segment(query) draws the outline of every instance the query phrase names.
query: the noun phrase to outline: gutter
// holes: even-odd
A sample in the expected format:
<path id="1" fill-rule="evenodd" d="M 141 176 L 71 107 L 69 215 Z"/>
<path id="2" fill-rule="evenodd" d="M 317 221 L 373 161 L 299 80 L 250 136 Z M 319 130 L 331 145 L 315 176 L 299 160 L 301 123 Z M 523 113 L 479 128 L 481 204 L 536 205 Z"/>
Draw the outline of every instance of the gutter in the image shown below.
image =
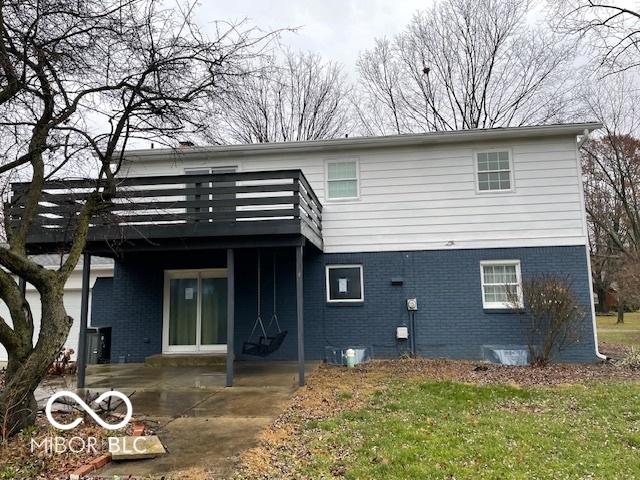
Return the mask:
<path id="1" fill-rule="evenodd" d="M 578 135 L 584 132 L 601 128 L 602 124 L 595 122 L 483 129 L 474 129 L 450 131 L 442 131 L 419 134 L 407 134 L 372 137 L 355 137 L 320 140 L 215 146 L 133 150 L 125 152 L 125 160 L 136 160 L 140 161 L 151 160 L 175 159 L 182 156 L 212 158 L 219 156 L 226 158 L 238 156 L 295 153 L 326 152 L 336 150 L 345 150 L 442 144 L 452 144 L 479 141 L 497 141 L 505 139 L 571 135 Z"/>

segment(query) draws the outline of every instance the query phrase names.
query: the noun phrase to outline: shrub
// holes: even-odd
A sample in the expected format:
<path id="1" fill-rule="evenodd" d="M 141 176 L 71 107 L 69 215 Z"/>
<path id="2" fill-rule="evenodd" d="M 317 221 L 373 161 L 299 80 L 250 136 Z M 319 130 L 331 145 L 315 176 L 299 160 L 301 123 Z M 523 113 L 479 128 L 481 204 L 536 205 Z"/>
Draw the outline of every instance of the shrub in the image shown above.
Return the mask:
<path id="1" fill-rule="evenodd" d="M 617 366 L 629 368 L 635 370 L 640 370 L 640 349 L 636 348 L 637 347 L 632 347 L 630 351 L 620 360 L 616 364 Z"/>
<path id="2" fill-rule="evenodd" d="M 531 365 L 542 366 L 548 364 L 552 355 L 556 351 L 560 351 L 571 344 L 579 342 L 580 326 L 585 314 L 578 303 L 568 277 L 554 274 L 542 274 L 523 281 L 522 292 L 509 292 L 509 303 L 516 309 L 522 313 L 522 325 L 529 350 Z"/>
<path id="3" fill-rule="evenodd" d="M 74 362 L 71 361 L 71 358 L 74 353 L 74 349 L 62 349 L 58 354 L 56 358 L 48 370 L 49 375 L 57 376 L 69 374 L 74 374 L 76 370 L 76 366 Z"/>

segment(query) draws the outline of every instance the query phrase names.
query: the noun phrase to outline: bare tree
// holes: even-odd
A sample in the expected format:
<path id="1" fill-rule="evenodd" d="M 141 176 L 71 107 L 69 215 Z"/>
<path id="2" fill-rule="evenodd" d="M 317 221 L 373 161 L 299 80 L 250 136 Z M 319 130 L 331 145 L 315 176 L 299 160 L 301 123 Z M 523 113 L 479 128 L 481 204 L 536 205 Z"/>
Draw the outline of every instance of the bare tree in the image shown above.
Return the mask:
<path id="1" fill-rule="evenodd" d="M 640 243 L 640 214 L 638 207 L 639 163 L 638 148 L 640 89 L 637 78 L 637 68 L 640 64 L 640 13 L 637 3 L 616 1 L 578 0 L 573 2 L 549 2 L 555 30 L 575 38 L 583 48 L 587 47 L 593 58 L 591 79 L 593 84 L 582 100 L 587 112 L 605 125 L 605 131 L 602 137 L 586 143 L 582 151 L 587 211 L 590 225 L 590 244 L 595 286 L 601 296 L 610 285 L 615 285 L 618 296 L 618 322 L 623 323 L 625 306 L 636 303 L 640 293 L 640 283 L 636 283 Z"/>
<path id="2" fill-rule="evenodd" d="M 640 8 L 628 1 L 613 0 L 578 0 L 570 2 L 549 1 L 550 7 L 553 13 L 554 23 L 558 30 L 578 37 L 596 53 L 600 67 L 604 69 L 605 73 L 615 73 L 640 67 Z"/>
<path id="3" fill-rule="evenodd" d="M 85 246 L 91 217 L 112 208 L 123 151 L 130 142 L 140 138 L 169 142 L 178 135 L 201 132 L 202 126 L 190 120 L 201 101 L 229 89 L 243 75 L 245 65 L 269 36 L 241 26 L 218 24 L 216 39 L 207 39 L 192 20 L 192 5 L 182 4 L 173 9 L 165 9 L 159 0 L 85 0 L 81 2 L 58 0 L 5 0 L 0 3 L 0 135 L 2 140 L 1 175 L 28 174 L 29 184 L 16 194 L 24 204 L 17 224 L 4 212 L 6 243 L 0 247 L 0 297 L 8 307 L 12 320 L 0 319 L 0 341 L 8 352 L 6 383 L 0 394 L 0 421 L 9 435 L 34 422 L 36 410 L 34 391 L 64 343 L 73 320 L 68 316 L 63 303 L 64 285 L 75 267 Z M 31 228 L 37 228 L 38 205 L 43 199 L 43 183 L 83 159 L 95 163 L 95 180 L 88 189 L 80 213 L 69 220 L 73 234 L 68 253 L 57 270 L 44 269 L 27 255 L 27 237 Z M 41 325 L 36 345 L 32 344 L 34 325 L 32 315 L 16 281 L 17 276 L 30 283 L 39 291 L 42 307 Z"/>
<path id="4" fill-rule="evenodd" d="M 570 91 L 568 71 L 573 61 L 567 42 L 562 42 L 549 30 L 532 24 L 529 15 L 531 2 L 527 0 L 438 0 L 429 9 L 417 13 L 406 29 L 391 41 L 377 40 L 375 47 L 359 56 L 358 67 L 360 73 L 359 94 L 360 118 L 364 120 L 364 131 L 378 133 L 394 133 L 494 127 L 541 123 L 563 119 Z"/>
<path id="5" fill-rule="evenodd" d="M 595 285 L 601 296 L 613 284 L 617 284 L 618 302 L 618 322 L 622 323 L 625 304 L 630 302 L 634 296 L 632 289 L 640 285 L 632 282 L 635 260 L 640 250 L 640 199 L 638 189 L 640 182 L 640 140 L 629 135 L 619 135 L 609 131 L 604 137 L 587 142 L 582 149 L 585 192 L 585 203 L 590 225 L 590 244 Z"/>
<path id="6" fill-rule="evenodd" d="M 389 133 L 400 134 L 409 130 L 411 126 L 406 124 L 404 114 L 401 78 L 404 73 L 395 52 L 395 48 L 388 39 L 375 39 L 375 45 L 372 49 L 361 54 L 357 64 L 360 77 L 359 89 L 354 102 L 354 106 L 365 134 L 370 135 Z"/>
<path id="7" fill-rule="evenodd" d="M 627 252 L 620 256 L 619 263 L 615 271 L 614 278 L 617 293 L 619 298 L 618 313 L 618 323 L 623 323 L 623 317 L 625 309 L 637 309 L 640 305 L 640 258 L 636 252 Z"/>
<path id="8" fill-rule="evenodd" d="M 348 96 L 350 88 L 340 66 L 332 62 L 324 62 L 317 54 L 285 52 L 281 55 L 277 53 L 263 60 L 253 75 L 247 75 L 218 103 L 210 102 L 209 108 L 214 107 L 213 117 L 215 121 L 210 123 L 210 127 L 205 133 L 205 139 L 214 143 L 258 143 L 324 139 L 344 136 L 350 132 L 350 107 Z"/>
<path id="9" fill-rule="evenodd" d="M 596 306 L 598 312 L 605 313 L 609 313 L 609 306 L 607 302 L 608 294 L 613 285 L 615 272 L 618 268 L 620 252 L 615 248 L 609 235 L 605 229 L 599 224 L 592 221 L 589 217 L 589 248 L 592 271 L 592 275 L 593 289 L 597 295 L 598 303 Z M 603 203 L 598 203 L 595 196 L 590 199 L 586 195 L 587 201 L 591 202 L 591 210 L 598 212 L 605 212 L 610 199 L 601 199 Z M 619 214 L 619 210 L 609 212 L 609 214 L 617 216 L 617 220 L 614 223 L 621 226 L 621 219 Z M 588 182 L 588 173 L 585 173 L 585 182 Z"/>
<path id="10" fill-rule="evenodd" d="M 626 219 L 626 211 L 623 200 L 626 195 L 624 191 L 626 182 L 623 164 L 627 165 L 633 162 L 634 152 L 630 151 L 636 142 L 632 137 L 613 136 L 588 141 L 582 148 L 583 181 L 585 194 L 585 202 L 589 227 L 589 241 L 594 289 L 598 294 L 600 310 L 607 311 L 605 302 L 608 290 L 613 287 L 622 262 L 622 258 L 628 246 L 627 238 L 628 226 Z M 618 322 L 623 323 L 624 296 L 618 291 Z M 639 172 L 628 172 L 634 176 Z"/>
<path id="11" fill-rule="evenodd" d="M 589 235 L 594 285 L 601 299 L 608 288 L 615 284 L 618 291 L 618 321 L 622 323 L 625 305 L 635 297 L 631 290 L 634 284 L 629 281 L 628 266 L 634 264 L 640 250 L 640 204 L 638 199 L 640 180 L 640 140 L 636 137 L 640 120 L 637 109 L 640 102 L 640 88 L 634 76 L 626 72 L 597 79 L 584 93 L 582 101 L 588 115 L 604 123 L 603 134 L 586 142 L 581 149 L 586 210 L 589 224 Z"/>

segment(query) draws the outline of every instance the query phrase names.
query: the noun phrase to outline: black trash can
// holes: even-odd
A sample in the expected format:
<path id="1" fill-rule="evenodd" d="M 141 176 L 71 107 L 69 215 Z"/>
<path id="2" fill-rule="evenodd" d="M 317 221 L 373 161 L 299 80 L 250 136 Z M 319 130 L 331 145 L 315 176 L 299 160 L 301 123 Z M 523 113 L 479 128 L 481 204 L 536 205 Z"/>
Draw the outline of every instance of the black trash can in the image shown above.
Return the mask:
<path id="1" fill-rule="evenodd" d="M 111 351 L 111 337 L 112 327 L 100 327 L 98 328 L 88 328 L 86 337 L 87 345 L 87 364 L 101 364 L 110 363 Z"/>

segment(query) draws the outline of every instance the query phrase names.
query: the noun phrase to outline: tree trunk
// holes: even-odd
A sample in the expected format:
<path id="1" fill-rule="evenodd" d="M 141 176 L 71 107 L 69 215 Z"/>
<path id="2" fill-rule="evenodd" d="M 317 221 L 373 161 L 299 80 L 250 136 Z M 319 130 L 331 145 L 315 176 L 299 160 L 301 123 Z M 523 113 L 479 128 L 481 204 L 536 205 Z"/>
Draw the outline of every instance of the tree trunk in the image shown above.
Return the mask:
<path id="1" fill-rule="evenodd" d="M 16 433 L 35 422 L 37 410 L 37 403 L 33 391 L 23 389 L 19 389 L 9 385 L 11 379 L 15 377 L 23 366 L 25 362 L 18 359 L 12 352 L 8 352 L 8 362 L 5 376 L 7 384 L 0 394 L 0 440 L 5 439 Z"/>
<path id="2" fill-rule="evenodd" d="M 623 324 L 624 322 L 624 303 L 620 297 L 619 297 L 618 301 L 617 310 L 617 324 Z"/>
<path id="3" fill-rule="evenodd" d="M 607 289 L 603 287 L 598 287 L 597 289 L 596 287 L 598 298 L 598 304 L 597 309 L 599 313 L 607 313 L 609 312 L 609 308 L 607 302 Z"/>
<path id="4" fill-rule="evenodd" d="M 56 286 L 51 292 L 41 292 L 42 310 L 41 328 L 36 347 L 30 348 L 31 338 L 22 340 L 30 345 L 21 356 L 19 352 L 9 351 L 9 361 L 6 374 L 5 387 L 0 393 L 0 437 L 7 438 L 17 433 L 25 427 L 34 424 L 37 412 L 37 406 L 34 394 L 35 390 L 45 376 L 52 362 L 64 344 L 67 337 L 73 320 L 66 313 L 63 302 L 63 295 L 62 288 Z"/>

